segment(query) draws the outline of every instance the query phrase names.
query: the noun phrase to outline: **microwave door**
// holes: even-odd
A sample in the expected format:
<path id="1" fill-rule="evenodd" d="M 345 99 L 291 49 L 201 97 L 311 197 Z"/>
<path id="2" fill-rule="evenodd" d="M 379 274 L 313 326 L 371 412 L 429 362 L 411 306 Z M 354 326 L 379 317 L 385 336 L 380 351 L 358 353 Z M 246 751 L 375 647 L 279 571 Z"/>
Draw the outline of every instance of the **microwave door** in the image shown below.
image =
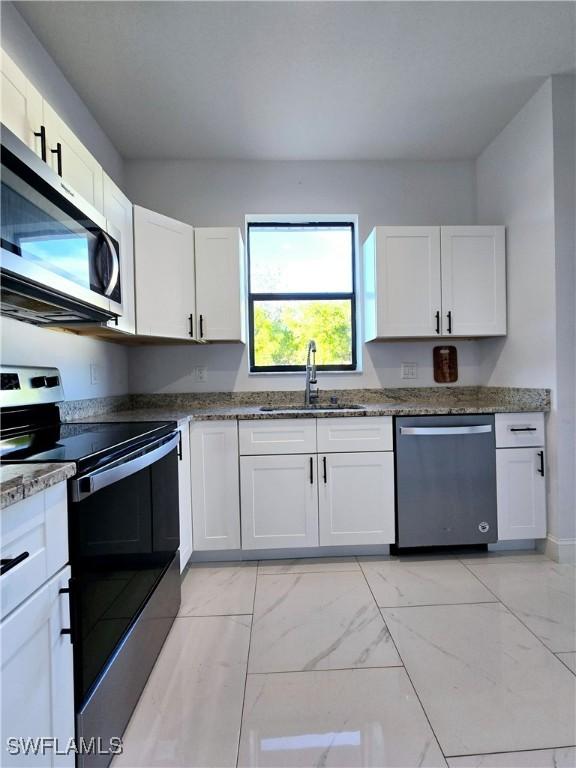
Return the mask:
<path id="1" fill-rule="evenodd" d="M 68 201 L 44 179 L 3 146 L 2 152 L 1 205 L 2 270 L 31 283 L 44 287 L 91 306 L 116 313 L 116 306 L 111 311 L 111 300 L 117 305 L 121 305 L 118 243 L 104 231 L 105 221 L 95 210 L 92 218 Z"/>

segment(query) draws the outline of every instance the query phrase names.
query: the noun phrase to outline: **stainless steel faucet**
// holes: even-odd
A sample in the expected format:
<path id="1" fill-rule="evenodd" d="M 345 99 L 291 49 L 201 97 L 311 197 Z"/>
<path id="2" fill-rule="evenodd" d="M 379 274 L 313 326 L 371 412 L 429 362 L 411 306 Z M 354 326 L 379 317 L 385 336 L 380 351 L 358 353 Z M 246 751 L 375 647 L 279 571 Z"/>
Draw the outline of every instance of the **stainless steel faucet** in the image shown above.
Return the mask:
<path id="1" fill-rule="evenodd" d="M 316 373 L 316 364 L 315 360 L 316 350 L 316 344 L 314 340 L 310 340 L 308 345 L 306 367 L 305 399 L 305 405 L 308 406 L 318 401 L 319 397 L 319 387 L 313 388 L 317 384 Z"/>

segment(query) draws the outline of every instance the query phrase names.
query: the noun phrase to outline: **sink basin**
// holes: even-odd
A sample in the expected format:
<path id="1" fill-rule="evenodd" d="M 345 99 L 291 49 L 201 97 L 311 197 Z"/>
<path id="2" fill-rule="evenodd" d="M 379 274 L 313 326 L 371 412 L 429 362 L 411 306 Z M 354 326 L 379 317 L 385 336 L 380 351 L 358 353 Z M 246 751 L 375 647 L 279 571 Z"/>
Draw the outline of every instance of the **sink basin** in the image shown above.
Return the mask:
<path id="1" fill-rule="evenodd" d="M 354 404 L 336 403 L 338 404 L 317 404 L 303 405 L 269 406 L 263 406 L 259 409 L 264 412 L 279 412 L 302 411 L 327 411 L 350 410 L 361 410 L 365 409 L 365 406 Z"/>

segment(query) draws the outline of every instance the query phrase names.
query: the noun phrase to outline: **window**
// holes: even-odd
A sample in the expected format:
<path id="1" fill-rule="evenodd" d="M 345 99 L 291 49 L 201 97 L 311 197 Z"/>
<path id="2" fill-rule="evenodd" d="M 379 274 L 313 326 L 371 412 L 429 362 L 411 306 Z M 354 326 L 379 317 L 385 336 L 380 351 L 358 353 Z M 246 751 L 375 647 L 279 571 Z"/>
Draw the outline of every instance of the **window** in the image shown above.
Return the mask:
<path id="1" fill-rule="evenodd" d="M 250 333 L 250 368 L 252 372 L 291 371 L 304 371 L 308 341 L 315 339 L 317 347 L 316 361 L 319 370 L 356 370 L 355 280 L 354 269 L 354 222 L 344 221 L 295 223 L 273 222 L 253 222 L 248 224 L 249 315 Z"/>

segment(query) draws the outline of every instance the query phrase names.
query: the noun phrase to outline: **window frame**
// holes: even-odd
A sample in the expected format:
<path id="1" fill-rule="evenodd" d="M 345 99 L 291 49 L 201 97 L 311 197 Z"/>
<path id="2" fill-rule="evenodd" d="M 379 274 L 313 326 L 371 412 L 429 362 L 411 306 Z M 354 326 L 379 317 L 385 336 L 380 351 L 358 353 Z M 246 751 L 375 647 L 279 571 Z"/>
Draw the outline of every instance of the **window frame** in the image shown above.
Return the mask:
<path id="1" fill-rule="evenodd" d="M 342 217 L 342 219 L 318 220 L 300 220 L 296 217 L 283 220 L 260 220 L 251 217 L 246 224 L 247 255 L 248 331 L 249 357 L 249 370 L 251 374 L 266 373 L 296 373 L 306 371 L 306 366 L 304 362 L 300 365 L 275 365 L 259 366 L 255 364 L 254 326 L 254 301 L 325 300 L 350 300 L 351 316 L 351 364 L 317 365 L 317 371 L 348 372 L 356 372 L 358 368 L 357 345 L 357 291 L 356 268 L 356 222 L 349 217 Z M 352 292 L 281 293 L 253 293 L 251 287 L 250 231 L 250 227 L 259 228 L 288 228 L 292 227 L 296 229 L 340 227 L 350 227 L 351 247 Z"/>

